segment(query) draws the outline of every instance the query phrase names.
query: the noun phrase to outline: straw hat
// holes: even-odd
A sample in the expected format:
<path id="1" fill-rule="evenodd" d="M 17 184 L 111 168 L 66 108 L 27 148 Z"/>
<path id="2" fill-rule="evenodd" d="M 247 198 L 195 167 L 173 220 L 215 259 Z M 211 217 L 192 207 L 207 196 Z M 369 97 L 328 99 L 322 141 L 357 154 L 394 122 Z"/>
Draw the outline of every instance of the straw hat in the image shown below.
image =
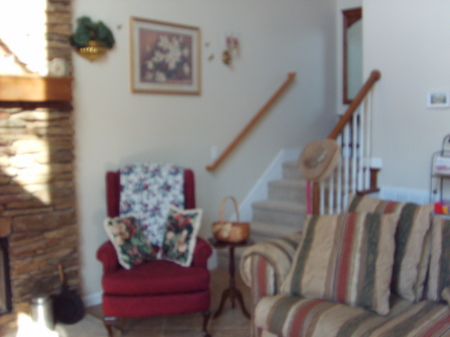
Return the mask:
<path id="1" fill-rule="evenodd" d="M 313 141 L 306 145 L 301 154 L 299 160 L 299 164 L 300 172 L 305 179 L 314 182 L 318 182 L 329 177 L 337 165 L 340 154 L 340 148 L 337 142 L 332 139 L 326 139 L 319 141 Z"/>

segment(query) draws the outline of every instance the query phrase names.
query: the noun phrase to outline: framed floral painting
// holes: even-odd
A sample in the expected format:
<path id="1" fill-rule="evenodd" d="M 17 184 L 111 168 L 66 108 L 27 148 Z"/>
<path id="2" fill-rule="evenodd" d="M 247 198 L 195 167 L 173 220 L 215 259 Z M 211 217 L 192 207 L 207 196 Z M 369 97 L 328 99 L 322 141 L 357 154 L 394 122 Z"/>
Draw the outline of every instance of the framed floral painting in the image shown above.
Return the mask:
<path id="1" fill-rule="evenodd" d="M 131 92 L 175 94 L 186 94 L 199 95 L 201 91 L 201 68 L 200 59 L 201 37 L 200 29 L 196 27 L 131 17 L 130 23 L 131 41 Z"/>

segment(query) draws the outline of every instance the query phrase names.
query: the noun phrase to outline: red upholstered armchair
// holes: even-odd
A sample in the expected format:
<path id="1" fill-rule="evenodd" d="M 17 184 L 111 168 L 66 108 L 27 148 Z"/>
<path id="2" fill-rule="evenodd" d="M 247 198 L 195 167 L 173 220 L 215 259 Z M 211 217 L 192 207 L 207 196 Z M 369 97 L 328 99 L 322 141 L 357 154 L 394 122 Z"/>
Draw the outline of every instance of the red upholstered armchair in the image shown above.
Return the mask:
<path id="1" fill-rule="evenodd" d="M 102 302 L 104 321 L 109 337 L 113 336 L 112 330 L 118 318 L 143 317 L 173 315 L 199 312 L 203 313 L 203 336 L 210 336 L 207 330 L 207 326 L 210 314 L 210 294 L 209 283 L 210 277 L 206 262 L 212 253 L 210 245 L 198 236 L 191 267 L 184 267 L 168 260 L 157 260 L 149 261 L 131 269 L 125 269 L 119 264 L 116 250 L 110 241 L 105 242 L 97 251 L 97 258 L 103 265 L 102 287 L 103 291 Z M 106 178 L 107 202 L 108 217 L 114 217 L 119 216 L 120 187 L 120 172 L 107 172 Z M 193 170 L 185 169 L 184 174 L 185 209 L 195 209 L 195 184 Z"/>

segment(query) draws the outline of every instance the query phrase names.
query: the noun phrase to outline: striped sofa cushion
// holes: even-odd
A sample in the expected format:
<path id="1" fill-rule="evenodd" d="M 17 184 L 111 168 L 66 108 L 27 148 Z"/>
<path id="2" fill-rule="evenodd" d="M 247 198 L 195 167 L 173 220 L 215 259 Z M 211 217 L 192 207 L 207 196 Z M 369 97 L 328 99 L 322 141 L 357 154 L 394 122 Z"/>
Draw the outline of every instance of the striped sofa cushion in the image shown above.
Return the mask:
<path id="1" fill-rule="evenodd" d="M 435 301 L 445 301 L 444 297 L 441 295 L 445 288 L 450 286 L 450 219 L 445 217 L 436 215 L 433 219 L 431 231 L 431 254 L 428 279 L 427 299 Z"/>
<path id="2" fill-rule="evenodd" d="M 363 196 L 351 195 L 347 212 L 374 212 L 383 214 L 392 213 L 400 214 L 400 217 L 395 237 L 395 243 L 396 247 L 392 281 L 392 292 L 411 301 L 417 301 L 422 299 L 425 279 L 428 266 L 428 252 L 424 244 L 426 234 L 430 226 L 430 215 L 433 209 L 433 205 L 418 205 L 410 203 L 395 202 L 382 200 L 368 196 Z"/>
<path id="3" fill-rule="evenodd" d="M 398 214 L 356 213 L 358 212 L 329 215 L 308 216 L 305 223 L 303 240 L 297 249 L 293 264 L 285 281 L 281 288 L 282 293 L 343 303 L 368 309 L 384 315 L 389 312 L 390 284 L 394 259 L 394 236 L 398 220 Z"/>
<path id="4" fill-rule="evenodd" d="M 383 316 L 358 308 L 350 307 L 342 304 L 329 302 L 321 300 L 282 295 L 264 297 L 256 307 L 255 321 L 257 336 L 302 337 L 443 337 L 450 337 L 450 310 L 448 306 L 429 301 L 424 301 L 414 304 L 407 300 L 400 298 L 394 300 L 389 315 Z"/>

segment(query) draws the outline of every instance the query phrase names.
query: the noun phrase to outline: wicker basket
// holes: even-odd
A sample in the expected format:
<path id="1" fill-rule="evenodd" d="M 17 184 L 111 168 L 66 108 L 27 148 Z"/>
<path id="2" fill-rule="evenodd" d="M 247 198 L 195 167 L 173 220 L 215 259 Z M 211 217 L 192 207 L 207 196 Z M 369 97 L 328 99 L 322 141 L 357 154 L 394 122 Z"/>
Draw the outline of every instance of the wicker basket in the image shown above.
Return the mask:
<path id="1" fill-rule="evenodd" d="M 228 196 L 223 199 L 220 206 L 220 221 L 212 223 L 212 228 L 213 236 L 219 241 L 235 243 L 242 242 L 247 240 L 250 234 L 250 223 L 246 222 L 239 222 L 239 212 L 236 200 L 233 196 Z M 235 209 L 237 220 L 236 222 L 225 221 L 223 216 L 225 203 L 229 198 L 232 201 Z"/>

